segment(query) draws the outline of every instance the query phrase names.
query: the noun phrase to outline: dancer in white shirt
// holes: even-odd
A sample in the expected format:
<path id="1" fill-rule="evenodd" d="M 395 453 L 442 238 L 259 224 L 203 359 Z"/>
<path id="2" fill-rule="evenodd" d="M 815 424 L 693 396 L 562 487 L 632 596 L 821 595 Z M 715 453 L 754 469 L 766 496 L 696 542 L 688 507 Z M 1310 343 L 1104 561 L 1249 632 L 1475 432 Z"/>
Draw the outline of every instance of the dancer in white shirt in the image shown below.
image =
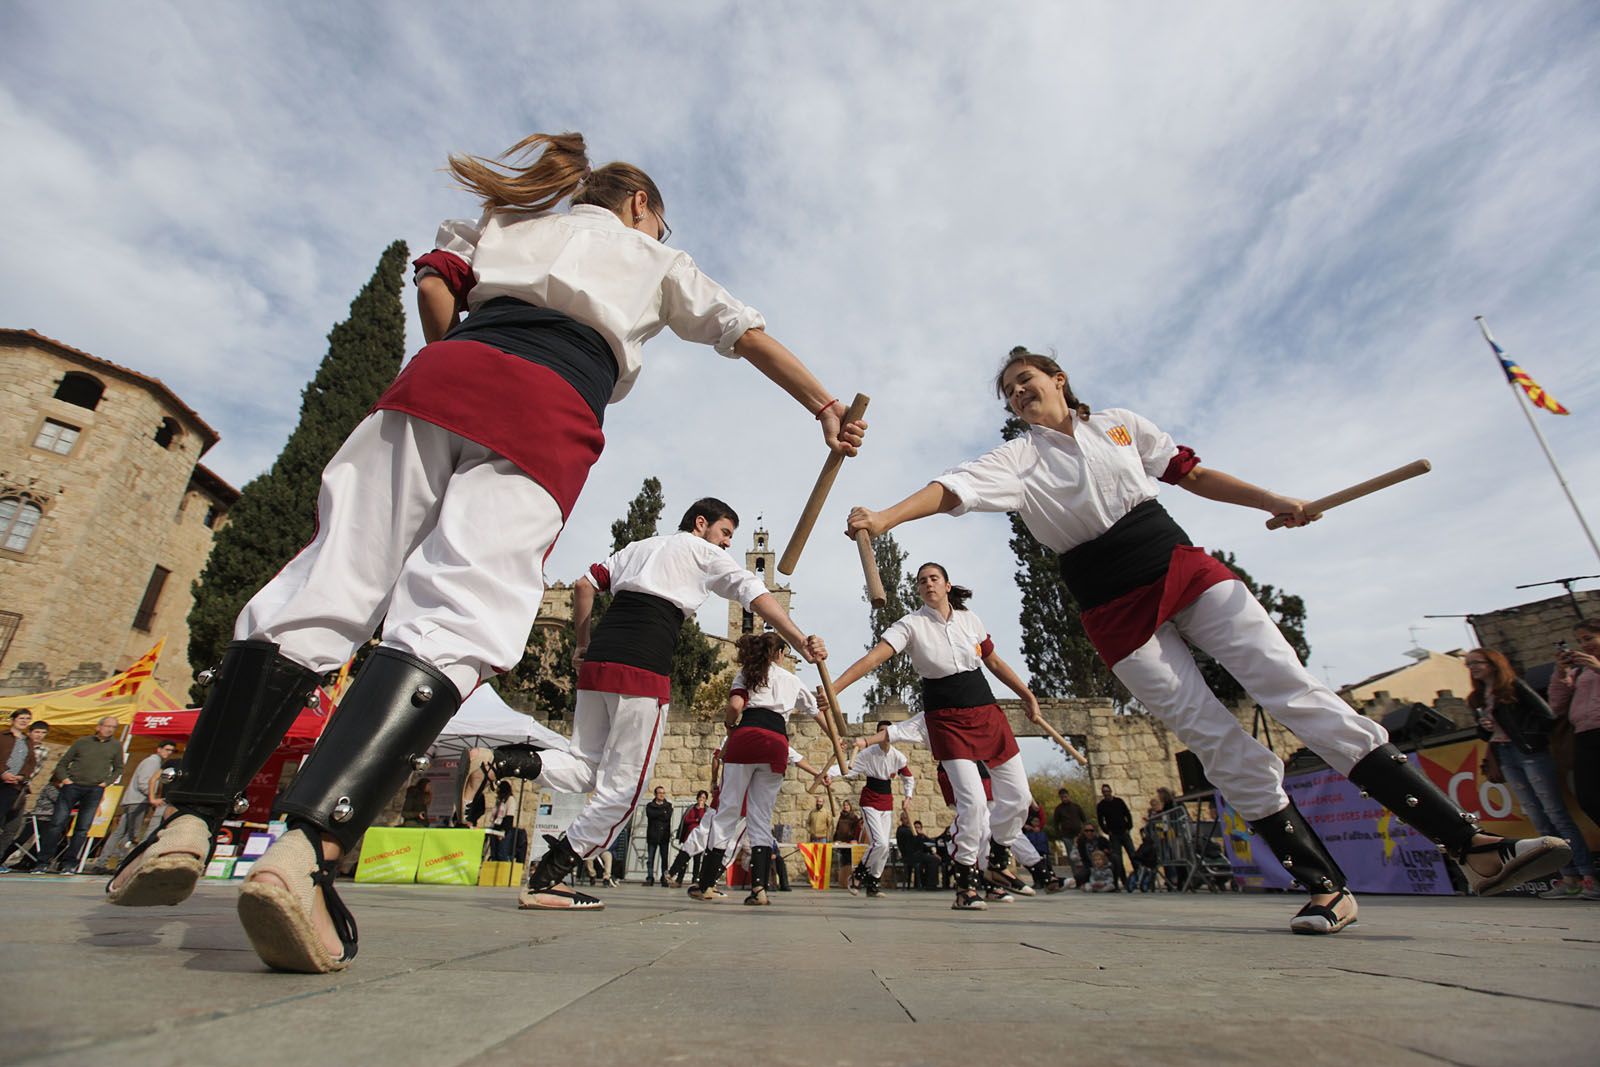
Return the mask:
<path id="1" fill-rule="evenodd" d="M 868 742 L 925 740 L 951 781 L 957 812 L 952 848 L 956 893 L 953 907 L 959 910 L 983 910 L 979 868 L 987 862 L 990 835 L 1007 842 L 1019 834 L 1031 795 L 1016 740 L 984 677 L 984 667 L 1020 698 L 1030 721 L 1043 721 L 1035 696 L 998 654 L 981 620 L 965 605 L 972 591 L 951 584 L 944 566 L 929 562 L 918 569 L 915 582 L 924 607 L 895 621 L 867 654 L 836 677 L 836 691 L 841 691 L 902 651 L 908 653 L 922 681 L 923 712 L 917 724 L 892 723 Z M 987 804 L 980 762 L 992 778 L 993 804 Z"/>
<path id="2" fill-rule="evenodd" d="M 881 875 L 886 866 L 893 839 L 893 806 L 892 783 L 897 777 L 903 782 L 903 804 L 908 804 L 915 794 L 916 781 L 905 755 L 890 745 L 886 733 L 881 743 L 860 747 L 843 778 L 865 778 L 859 799 L 869 844 L 868 851 L 852 873 L 847 888 L 853 896 L 863 886 L 868 897 L 882 896 Z M 827 772 L 830 777 L 842 776 L 835 764 Z M 881 720 L 877 725 L 881 734 L 892 724 Z"/>
<path id="3" fill-rule="evenodd" d="M 382 625 L 382 643 L 368 658 L 318 745 L 275 807 L 290 828 L 254 866 L 241 888 L 240 918 L 258 955 L 274 969 L 312 973 L 341 969 L 356 954 L 357 927 L 332 887 L 339 858 L 352 849 L 474 686 L 519 661 L 543 591 L 542 566 L 601 451 L 604 408 L 626 395 L 640 373 L 642 345 L 664 328 L 752 364 L 818 418 L 829 449 L 853 455 L 865 426 L 840 424 L 845 409 L 790 351 L 765 332 L 763 317 L 705 276 L 686 253 L 667 247 L 663 198 L 649 175 L 627 163 L 591 167 L 581 134 L 527 137 L 502 158 L 538 152 L 526 165 L 452 156 L 450 170 L 484 205 L 477 223 L 445 223 L 438 248 L 416 262 L 424 347 L 408 364 L 324 469 L 315 538 L 243 609 L 175 778 L 165 792 L 174 812 L 151 839 L 130 855 L 107 888 L 111 903 L 133 906 L 176 904 L 193 892 L 221 824 L 302 708 L 321 675 L 342 665 Z"/>
<path id="4" fill-rule="evenodd" d="M 1358 714 L 1306 670 L 1263 608 L 1227 568 L 1192 543 L 1156 501 L 1159 480 L 1218 501 L 1261 509 L 1296 527 L 1313 520 L 1301 501 L 1272 493 L 1210 468 L 1141 415 L 1120 408 L 1094 413 L 1074 395 L 1062 368 L 1051 358 L 1015 348 L 1003 364 L 995 386 L 1031 431 L 949 471 L 883 512 L 853 508 L 846 530 L 881 534 L 905 522 L 939 513 L 1018 512 L 1034 538 L 1059 554 L 1064 584 L 1077 602 L 1086 632 L 1113 673 L 1199 757 L 1209 777 L 1312 896 L 1290 924 L 1295 933 L 1332 934 L 1354 922 L 1358 907 L 1338 866 L 1282 788 L 1283 762 L 1250 736 L 1207 687 L 1187 645 L 1192 644 L 1221 663 L 1248 693 L 1335 769 L 1457 859 L 1477 893 L 1496 893 L 1559 868 L 1571 852 L 1563 840 L 1544 837 L 1512 841 L 1481 832 L 1472 813 L 1462 812 L 1391 744 L 1381 725 Z"/>
<path id="5" fill-rule="evenodd" d="M 669 708 L 672 662 L 683 625 L 711 593 L 734 600 L 778 629 L 770 639 L 781 646 L 786 638 L 804 658 L 813 662 L 826 656 L 821 639 L 804 635 L 759 576 L 738 565 L 726 552 L 739 519 L 730 506 L 714 498 L 704 498 L 687 509 L 676 533 L 633 542 L 589 570 L 574 586 L 575 658 L 580 660 L 572 740 L 568 751 L 542 750 L 530 743 L 497 748 L 494 769 L 500 777 L 520 777 L 562 792 L 591 794 L 583 810 L 528 872 L 518 899 L 521 909 L 592 910 L 604 907 L 600 900 L 564 885 L 566 878 L 579 863 L 609 849 L 636 806 L 654 767 Z M 615 594 L 591 640 L 590 627 L 594 597 L 601 590 Z"/>
<path id="6" fill-rule="evenodd" d="M 787 723 L 798 711 L 820 720 L 821 713 L 810 691 L 781 663 L 785 645 L 777 633 L 743 635 L 737 643 L 738 670 L 724 713 L 730 732 L 723 748 L 723 772 L 717 812 L 709 818 L 709 847 L 702 859 L 700 877 L 688 893 L 694 899 L 709 899 L 708 892 L 721 879 L 726 856 L 735 854 L 736 823 L 743 818 L 750 843 L 751 888 L 743 903 L 756 906 L 770 905 L 766 890 L 776 852 L 772 829 L 772 810 L 787 767 L 791 762 L 825 783 L 825 775 L 806 762 L 787 742 Z M 821 639 L 813 637 L 808 651 L 813 662 L 827 658 Z"/>

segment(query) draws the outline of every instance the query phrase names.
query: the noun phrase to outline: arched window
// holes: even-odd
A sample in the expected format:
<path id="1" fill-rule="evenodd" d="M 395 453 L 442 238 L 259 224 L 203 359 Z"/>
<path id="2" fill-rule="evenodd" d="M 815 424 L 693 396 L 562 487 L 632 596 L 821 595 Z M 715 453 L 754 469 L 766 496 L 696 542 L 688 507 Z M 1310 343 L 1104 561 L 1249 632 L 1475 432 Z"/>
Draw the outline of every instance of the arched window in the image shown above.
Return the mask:
<path id="1" fill-rule="evenodd" d="M 100 380 L 89 374 L 73 371 L 64 375 L 55 394 L 56 399 L 94 411 L 103 396 L 104 386 Z"/>
<path id="2" fill-rule="evenodd" d="M 164 417 L 154 436 L 155 442 L 164 449 L 169 449 L 173 441 L 182 435 L 182 430 L 176 420 L 170 417 Z"/>
<path id="3" fill-rule="evenodd" d="M 42 509 L 29 499 L 16 497 L 0 498 L 0 547 L 13 552 L 25 552 L 42 517 Z"/>

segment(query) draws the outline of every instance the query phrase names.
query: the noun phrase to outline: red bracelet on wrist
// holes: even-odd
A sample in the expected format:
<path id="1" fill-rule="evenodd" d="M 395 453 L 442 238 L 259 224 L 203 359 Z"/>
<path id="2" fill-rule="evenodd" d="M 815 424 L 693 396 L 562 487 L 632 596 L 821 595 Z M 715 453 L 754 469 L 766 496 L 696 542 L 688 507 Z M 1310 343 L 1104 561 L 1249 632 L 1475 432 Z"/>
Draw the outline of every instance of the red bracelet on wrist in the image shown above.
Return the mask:
<path id="1" fill-rule="evenodd" d="M 817 411 L 814 416 L 820 422 L 822 415 L 838 402 L 837 398 L 833 398 L 823 404 Z"/>

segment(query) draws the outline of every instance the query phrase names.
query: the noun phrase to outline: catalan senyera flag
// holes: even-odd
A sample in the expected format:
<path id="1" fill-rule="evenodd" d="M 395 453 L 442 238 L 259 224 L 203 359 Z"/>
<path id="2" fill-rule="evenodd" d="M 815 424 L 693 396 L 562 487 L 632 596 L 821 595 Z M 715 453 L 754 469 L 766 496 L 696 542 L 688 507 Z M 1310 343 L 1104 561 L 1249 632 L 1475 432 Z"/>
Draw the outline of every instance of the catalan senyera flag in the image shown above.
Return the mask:
<path id="1" fill-rule="evenodd" d="M 164 638 L 120 674 L 109 680 L 108 687 L 102 698 L 109 699 L 124 697 L 135 698 L 146 681 L 152 677 L 164 646 Z"/>
<path id="2" fill-rule="evenodd" d="M 1479 324 L 1485 338 L 1499 360 L 1508 383 L 1521 388 L 1535 406 L 1557 415 L 1566 415 L 1571 413 L 1557 401 L 1513 360 L 1507 356 L 1504 350 L 1489 333 L 1487 327 L 1480 317 Z"/>

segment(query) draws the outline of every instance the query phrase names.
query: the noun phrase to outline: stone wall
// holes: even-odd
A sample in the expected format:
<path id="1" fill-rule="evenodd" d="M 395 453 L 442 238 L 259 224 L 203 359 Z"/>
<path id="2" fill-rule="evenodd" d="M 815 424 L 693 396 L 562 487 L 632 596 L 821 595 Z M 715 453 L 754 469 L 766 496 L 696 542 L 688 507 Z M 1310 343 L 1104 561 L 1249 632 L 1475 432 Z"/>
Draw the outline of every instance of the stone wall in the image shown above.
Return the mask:
<path id="1" fill-rule="evenodd" d="M 1572 629 L 1581 614 L 1588 619 L 1600 619 L 1600 590 L 1575 592 L 1575 599 L 1564 594 L 1484 614 L 1470 616 L 1469 620 L 1483 647 L 1497 650 L 1506 655 L 1518 673 L 1552 662 L 1559 642 L 1573 640 Z"/>
<path id="2" fill-rule="evenodd" d="M 160 383 L 34 334 L 0 331 L 0 495 L 35 502 L 44 515 L 23 551 L 0 551 L 0 609 L 23 617 L 0 663 L 0 693 L 25 693 L 64 684 L 108 678 L 165 637 L 168 644 L 155 678 L 181 699 L 192 680 L 187 658 L 187 617 L 192 601 L 190 587 L 207 557 L 221 514 L 237 493 L 196 463 L 218 436 Z M 93 409 L 53 396 L 68 372 L 92 376 L 105 388 Z M 77 429 L 77 439 L 64 455 L 35 445 L 46 419 Z M 169 572 L 152 618 L 140 628 L 134 620 L 157 565 Z M 155 438 L 165 423 L 173 435 L 164 445 Z"/>

